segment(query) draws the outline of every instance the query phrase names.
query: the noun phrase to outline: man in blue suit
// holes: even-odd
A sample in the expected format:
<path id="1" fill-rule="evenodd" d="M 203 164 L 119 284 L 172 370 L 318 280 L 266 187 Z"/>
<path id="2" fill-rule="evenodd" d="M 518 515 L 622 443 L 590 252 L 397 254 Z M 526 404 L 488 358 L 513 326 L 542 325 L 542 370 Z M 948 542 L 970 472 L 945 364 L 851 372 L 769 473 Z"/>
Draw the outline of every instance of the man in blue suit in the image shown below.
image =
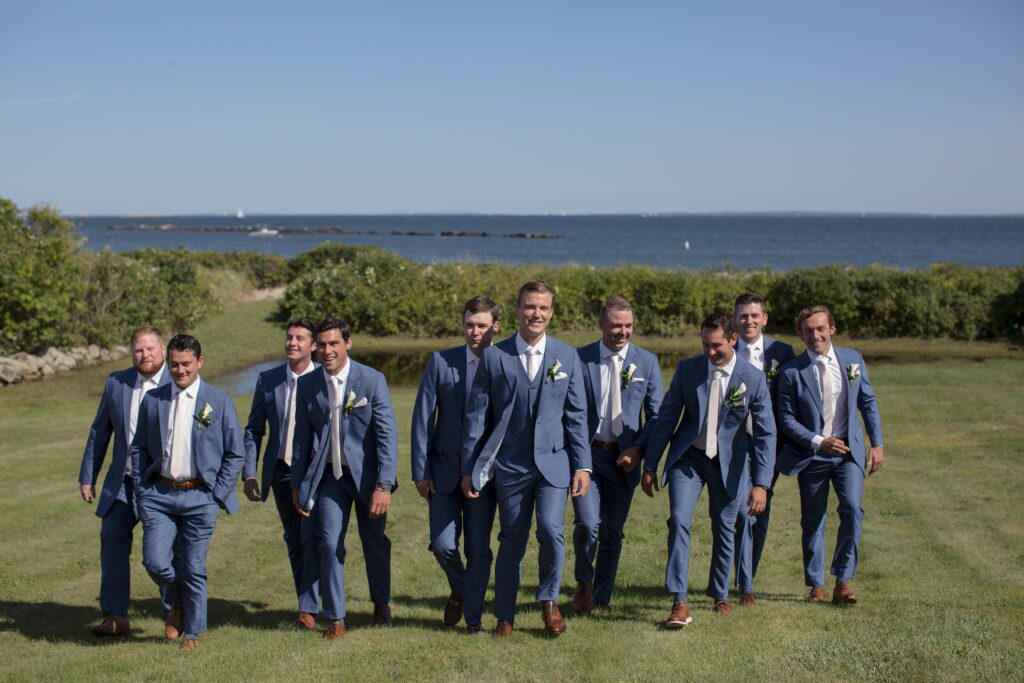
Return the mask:
<path id="1" fill-rule="evenodd" d="M 272 489 L 282 526 L 294 584 L 298 599 L 299 615 L 295 623 L 296 630 L 314 630 L 319 609 L 319 556 L 311 524 L 296 512 L 291 496 L 291 469 L 295 419 L 296 387 L 298 379 L 320 367 L 313 361 L 315 323 L 308 318 L 299 318 L 287 324 L 285 343 L 286 363 L 261 373 L 258 378 L 244 435 L 246 456 L 243 468 L 243 492 L 251 502 L 264 502 Z M 262 486 L 256 476 L 260 448 L 269 424 L 269 435 L 261 474 Z"/>
<path id="2" fill-rule="evenodd" d="M 608 610 L 621 552 L 624 529 L 636 485 L 640 478 L 639 464 L 649 435 L 642 430 L 643 424 L 657 417 L 663 394 L 660 366 L 656 356 L 630 342 L 635 327 L 632 306 L 624 297 L 614 296 L 602 303 L 598 323 L 602 338 L 578 350 L 583 367 L 593 470 L 590 489 L 584 496 L 573 499 L 575 515 L 574 532 L 576 590 L 573 599 L 574 611 L 585 615 L 595 608 Z"/>
<path id="3" fill-rule="evenodd" d="M 492 556 L 490 538 L 496 507 L 492 483 L 485 486 L 477 499 L 467 499 L 460 486 L 462 430 L 465 411 L 481 356 L 500 327 L 498 305 L 486 296 L 477 296 L 466 302 L 463 312 L 463 330 L 466 344 L 433 354 L 424 372 L 417 395 L 412 418 L 412 476 L 418 492 L 429 504 L 430 547 L 449 582 L 450 594 L 442 619 L 446 625 L 456 625 L 464 613 L 469 634 L 484 634 L 481 622 L 484 596 L 490 575 Z M 465 567 L 459 551 L 459 535 L 465 529 Z"/>
<path id="4" fill-rule="evenodd" d="M 160 330 L 154 327 L 140 327 L 131 334 L 132 367 L 112 373 L 107 379 L 83 454 L 79 477 L 80 495 L 85 502 L 92 503 L 96 495 L 95 489 L 112 435 L 114 440 L 112 457 L 97 504 L 96 515 L 101 518 L 100 547 L 101 568 L 100 605 L 103 615 L 103 621 L 90 629 L 95 636 L 121 636 L 131 634 L 128 613 L 130 590 L 130 555 L 133 542 L 133 531 L 138 521 L 129 447 L 135 433 L 142 399 L 151 390 L 170 382 L 169 373 L 165 371 L 165 355 Z"/>
<path id="5" fill-rule="evenodd" d="M 322 369 L 298 379 L 292 467 L 292 496 L 297 513 L 313 521 L 321 559 L 320 574 L 323 614 L 329 623 L 324 637 L 331 642 L 346 635 L 345 562 L 346 551 L 344 541 L 353 505 L 365 560 L 370 596 L 374 604 L 373 625 L 390 627 L 390 564 L 391 542 L 385 533 L 386 517 L 397 482 L 397 431 L 392 403 L 383 374 L 348 357 L 352 343 L 349 324 L 328 316 L 316 328 L 316 346 Z"/>
<path id="6" fill-rule="evenodd" d="M 865 476 L 882 468 L 884 457 L 881 418 L 864 359 L 858 351 L 833 346 L 832 339 L 836 330 L 833 315 L 827 307 L 819 305 L 803 309 L 796 318 L 797 331 L 807 348 L 800 356 L 783 368 L 778 379 L 776 398 L 780 429 L 787 439 L 778 456 L 778 469 L 784 475 L 797 475 L 801 499 L 802 545 L 806 586 L 811 588 L 808 601 L 827 600 L 825 589 L 825 524 L 830 483 L 839 501 L 840 524 L 831 569 L 835 579 L 833 602 L 840 607 L 858 602 L 848 583 L 855 577 L 863 518 L 862 500 Z M 872 446 L 865 457 L 864 435 L 857 414 L 858 409 L 863 418 Z"/>
<path id="7" fill-rule="evenodd" d="M 517 300 L 518 334 L 486 349 L 475 378 L 465 423 L 462 453 L 462 489 L 467 498 L 476 499 L 493 478 L 500 514 L 499 548 L 495 571 L 495 637 L 506 638 L 512 635 L 522 560 L 526 549 L 535 506 L 539 547 L 539 582 L 537 593 L 547 634 L 557 636 L 566 629 L 557 604 L 565 552 L 563 531 L 567 493 L 579 498 L 589 489 L 591 462 L 582 369 L 575 349 L 544 334 L 553 312 L 554 292 L 544 281 L 530 281 L 520 288 Z"/>
<path id="8" fill-rule="evenodd" d="M 666 444 L 669 448 L 662 479 L 669 487 L 670 508 L 666 589 L 674 595 L 674 604 L 665 628 L 680 628 L 692 622 L 687 599 L 691 523 L 700 492 L 707 484 L 713 541 L 707 593 L 714 601 L 714 611 L 725 616 L 731 613 L 728 591 L 737 516 L 750 478 L 755 483 L 745 500 L 752 515 L 763 511 L 774 467 L 776 433 L 764 374 L 735 355 L 736 334 L 732 316 L 716 312 L 702 320 L 701 333 L 704 354 L 679 363 L 656 420 L 648 424 L 651 433 L 646 452 L 641 487 L 649 497 L 657 487 L 656 470 Z M 747 433 L 748 420 L 752 427 L 752 436 Z"/>
<path id="9" fill-rule="evenodd" d="M 748 292 L 740 295 L 735 301 L 734 318 L 738 331 L 737 353 L 743 359 L 764 373 L 771 397 L 780 368 L 795 357 L 792 346 L 762 334 L 769 319 L 764 298 L 757 294 Z M 735 544 L 735 562 L 736 584 L 741 594 L 740 604 L 747 608 L 756 605 L 754 580 L 766 540 L 772 499 L 779 474 L 776 468 L 768 494 L 764 511 L 756 516 L 743 509 L 738 516 Z M 776 445 L 776 452 L 781 448 L 783 439 L 779 438 Z"/>
<path id="10" fill-rule="evenodd" d="M 244 462 L 243 436 L 234 405 L 230 397 L 201 380 L 199 374 L 204 361 L 199 340 L 189 335 L 177 335 L 167 343 L 168 367 L 173 383 L 154 389 L 143 399 L 136 433 L 131 447 L 132 475 L 138 495 L 139 514 L 143 525 L 143 565 L 159 587 L 164 605 L 169 603 L 168 595 L 176 581 L 180 582 L 184 610 L 182 651 L 198 649 L 198 636 L 207 630 L 207 576 L 205 563 L 219 508 L 231 514 L 239 509 L 234 488 Z"/>

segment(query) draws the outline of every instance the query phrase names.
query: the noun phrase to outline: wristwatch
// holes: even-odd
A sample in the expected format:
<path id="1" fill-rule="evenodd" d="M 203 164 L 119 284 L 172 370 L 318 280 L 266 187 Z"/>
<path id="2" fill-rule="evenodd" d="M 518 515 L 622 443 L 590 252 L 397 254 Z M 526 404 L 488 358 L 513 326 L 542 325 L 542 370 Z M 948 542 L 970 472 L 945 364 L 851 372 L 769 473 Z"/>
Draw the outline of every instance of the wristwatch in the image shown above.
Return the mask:
<path id="1" fill-rule="evenodd" d="M 389 482 L 377 482 L 375 489 L 389 494 L 392 492 L 392 484 Z"/>

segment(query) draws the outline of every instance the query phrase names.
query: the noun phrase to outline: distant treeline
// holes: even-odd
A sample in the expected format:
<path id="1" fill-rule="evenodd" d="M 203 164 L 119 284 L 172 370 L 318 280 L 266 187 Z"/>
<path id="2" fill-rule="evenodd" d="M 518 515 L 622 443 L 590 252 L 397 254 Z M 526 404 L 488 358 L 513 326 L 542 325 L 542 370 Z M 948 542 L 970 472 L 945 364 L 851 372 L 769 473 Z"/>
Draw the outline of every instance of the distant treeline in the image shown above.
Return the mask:
<path id="1" fill-rule="evenodd" d="M 712 310 L 731 310 L 734 298 L 743 291 L 761 292 L 769 302 L 770 328 L 791 332 L 793 316 L 805 305 L 822 302 L 833 308 L 840 331 L 851 336 L 1021 340 L 1024 336 L 1024 268 L 987 268 L 940 264 L 927 269 L 907 271 L 879 266 L 857 268 L 835 265 L 783 272 L 719 270 L 681 271 L 635 265 L 612 268 L 464 263 L 422 264 L 377 248 L 328 243 L 293 258 L 245 252 L 228 253 L 146 249 L 122 253 L 85 251 L 72 223 L 45 205 L 20 212 L 12 201 L 0 200 L 0 354 L 94 343 L 104 347 L 123 342 L 132 328 L 153 323 L 169 331 L 187 330 L 236 295 L 255 288 L 287 286 L 278 314 L 282 321 L 302 314 L 317 318 L 329 313 L 346 318 L 361 335 L 459 336 L 461 305 L 474 294 L 487 294 L 503 306 L 502 322 L 507 331 L 515 328 L 514 306 L 517 289 L 527 279 L 546 279 L 557 291 L 553 330 L 592 330 L 602 300 L 617 293 L 632 301 L 640 333 L 670 336 L 696 332 L 699 321 Z"/>

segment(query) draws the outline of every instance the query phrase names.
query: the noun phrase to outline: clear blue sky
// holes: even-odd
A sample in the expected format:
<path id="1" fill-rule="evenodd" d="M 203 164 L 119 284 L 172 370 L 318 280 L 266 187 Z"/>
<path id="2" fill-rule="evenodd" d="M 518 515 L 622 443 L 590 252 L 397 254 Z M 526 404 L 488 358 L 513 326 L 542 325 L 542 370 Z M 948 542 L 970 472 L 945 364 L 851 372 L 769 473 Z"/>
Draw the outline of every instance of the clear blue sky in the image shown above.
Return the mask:
<path id="1" fill-rule="evenodd" d="M 255 213 L 556 212 L 586 213 L 790 210 L 1024 213 L 1024 2 L 1017 0 L 802 2 L 185 2 L 0 0 L 0 194 L 24 206 L 46 200 L 71 213 Z"/>

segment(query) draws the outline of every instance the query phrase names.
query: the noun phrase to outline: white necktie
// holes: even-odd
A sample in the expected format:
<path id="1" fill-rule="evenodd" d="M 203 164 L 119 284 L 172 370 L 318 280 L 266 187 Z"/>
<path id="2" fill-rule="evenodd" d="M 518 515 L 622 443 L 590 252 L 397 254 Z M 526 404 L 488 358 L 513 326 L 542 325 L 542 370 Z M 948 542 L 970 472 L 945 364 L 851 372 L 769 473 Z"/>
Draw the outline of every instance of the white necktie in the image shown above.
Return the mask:
<path id="1" fill-rule="evenodd" d="M 818 372 L 821 385 L 822 400 L 824 416 L 824 424 L 823 435 L 827 438 L 832 436 L 833 422 L 834 418 L 833 391 L 831 375 L 825 356 L 820 356 L 817 361 Z"/>
<path id="2" fill-rule="evenodd" d="M 528 373 L 528 377 L 531 382 L 534 380 L 537 374 L 541 357 L 539 351 L 531 348 L 527 350 Z"/>
<path id="3" fill-rule="evenodd" d="M 613 437 L 618 437 L 622 432 L 621 381 L 621 358 L 617 353 L 609 357 L 610 363 L 609 394 L 609 403 L 611 422 L 611 433 Z"/>
<path id="4" fill-rule="evenodd" d="M 180 391 L 175 400 L 175 405 L 169 473 L 172 479 L 177 480 L 182 479 L 186 466 L 187 459 L 191 457 L 186 446 L 188 431 L 191 427 L 189 411 L 182 406 L 186 401 L 185 391 Z"/>
<path id="5" fill-rule="evenodd" d="M 289 382 L 289 390 L 286 408 L 286 426 L 284 432 L 284 440 L 281 446 L 281 457 L 286 465 L 290 466 L 292 458 L 292 445 L 294 429 L 295 415 L 295 404 L 296 380 L 293 376 Z"/>
<path id="6" fill-rule="evenodd" d="M 716 368 L 713 373 L 711 386 L 709 393 L 708 408 L 706 428 L 706 454 L 709 459 L 713 459 L 718 455 L 717 440 L 717 433 L 719 413 L 721 401 L 721 384 L 720 380 L 725 371 L 720 368 Z"/>
<path id="7" fill-rule="evenodd" d="M 343 384 L 336 378 L 332 378 L 331 382 L 333 389 L 334 396 L 332 400 L 331 431 L 331 441 L 332 469 L 335 479 L 340 479 L 343 474 L 341 454 L 341 448 L 342 450 L 340 425 L 342 417 L 342 410 Z"/>
<path id="8" fill-rule="evenodd" d="M 754 354 L 753 353 L 753 349 L 749 344 L 744 347 L 745 354 L 745 358 L 748 362 L 752 362 Z"/>

